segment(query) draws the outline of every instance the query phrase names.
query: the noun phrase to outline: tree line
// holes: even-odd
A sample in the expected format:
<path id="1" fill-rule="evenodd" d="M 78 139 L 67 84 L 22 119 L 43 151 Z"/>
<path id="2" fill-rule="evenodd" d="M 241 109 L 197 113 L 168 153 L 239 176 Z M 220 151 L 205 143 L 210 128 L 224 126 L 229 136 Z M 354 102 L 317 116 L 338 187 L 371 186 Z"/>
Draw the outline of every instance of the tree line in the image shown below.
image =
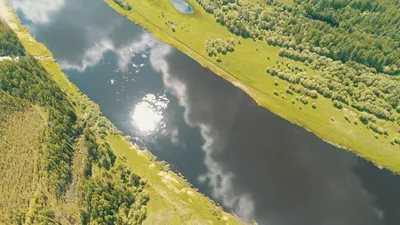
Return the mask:
<path id="1" fill-rule="evenodd" d="M 71 167 L 73 152 L 72 144 L 74 139 L 79 133 L 75 124 L 77 119 L 72 106 L 61 91 L 49 77 L 44 68 L 40 66 L 34 58 L 30 56 L 26 56 L 14 61 L 2 61 L 0 68 L 0 86 L 3 91 L 7 92 L 14 97 L 28 100 L 31 104 L 43 106 L 48 110 L 49 119 L 47 128 L 48 132 L 47 151 L 44 152 L 44 166 L 46 170 L 45 176 L 49 186 L 54 187 L 55 194 L 59 196 L 65 192 L 71 179 Z"/>
<path id="2" fill-rule="evenodd" d="M 377 118 L 396 123 L 400 125 L 400 79 L 397 75 L 400 71 L 400 40 L 398 31 L 400 30 L 400 12 L 398 8 L 398 1 L 380 0 L 310 0 L 303 1 L 297 0 L 290 3 L 280 1 L 268 0 L 256 2 L 251 2 L 236 0 L 196 0 L 208 12 L 212 14 L 217 22 L 226 27 L 234 34 L 257 41 L 266 41 L 269 45 L 282 47 L 278 55 L 282 57 L 300 61 L 313 70 L 318 71 L 318 75 L 310 76 L 306 73 L 304 68 L 286 63 L 282 59 L 274 66 L 267 68 L 268 73 L 290 83 L 288 92 L 295 93 L 317 99 L 318 94 L 332 100 L 332 106 L 339 108 L 353 108 Z M 372 125 L 371 130 L 379 131 Z"/>
<path id="3" fill-rule="evenodd" d="M 24 56 L 25 54 L 25 50 L 21 43 L 19 41 L 16 35 L 5 23 L 5 22 L 0 19 L 0 57 L 5 56 L 11 56 L 9 57 L 16 56 Z"/>
<path id="4" fill-rule="evenodd" d="M 28 106 L 33 105 L 40 106 L 46 114 L 48 120 L 45 130 L 41 135 L 42 147 L 38 149 L 39 155 L 37 171 L 38 183 L 36 192 L 32 194 L 32 198 L 27 206 L 31 210 L 14 211 L 9 215 L 3 215 L 13 224 L 53 224 L 60 223 L 60 218 L 57 214 L 57 209 L 51 201 L 56 200 L 57 204 L 64 204 L 66 195 L 72 184 L 73 172 L 79 174 L 79 179 L 75 185 L 77 185 L 77 198 L 74 211 L 78 212 L 79 217 L 74 219 L 74 223 L 83 224 L 140 224 L 146 217 L 146 205 L 149 199 L 147 192 L 147 182 L 128 169 L 121 160 L 116 157 L 105 139 L 107 135 L 115 132 L 115 128 L 105 119 L 101 116 L 97 105 L 91 102 L 84 95 L 72 99 L 64 93 L 37 60 L 29 54 L 24 56 L 25 50 L 13 32 L 5 24 L 1 23 L 0 28 L 0 37 L 7 37 L 2 32 L 9 32 L 8 37 L 14 38 L 8 40 L 7 54 L 21 57 L 17 59 L 0 61 L 0 126 L 9 118 L 4 112 L 10 113 L 23 110 Z M 75 165 L 73 160 L 77 155 L 81 155 L 84 162 L 82 167 Z M 85 116 L 81 116 L 76 112 L 77 107 L 86 112 Z"/>
<path id="5" fill-rule="evenodd" d="M 398 31 L 400 27 L 400 12 L 398 8 L 398 1 L 382 0 L 309 0 L 303 1 L 297 0 L 290 4 L 279 1 L 269 0 L 253 3 L 237 0 L 221 0 L 217 1 L 203 0 L 196 1 L 208 12 L 214 15 L 215 20 L 225 26 L 233 33 L 244 37 L 262 40 L 273 39 L 277 41 L 268 41 L 271 44 L 286 48 L 290 47 L 302 51 L 307 49 L 320 55 L 344 62 L 353 61 L 374 68 L 379 72 L 394 74 L 400 74 L 400 39 Z"/>
<path id="6" fill-rule="evenodd" d="M 290 65 L 279 64 L 266 70 L 270 73 L 293 84 L 300 84 L 305 88 L 318 91 L 322 95 L 339 101 L 346 105 L 352 106 L 360 111 L 366 111 L 380 118 L 393 121 L 399 117 L 400 95 L 400 85 L 399 78 L 390 76 L 383 74 L 377 74 L 370 72 L 368 68 L 360 66 L 356 69 L 351 66 L 344 64 L 305 50 L 301 52 L 291 49 L 281 49 L 279 53 L 280 56 L 304 62 L 312 68 L 322 71 L 319 76 L 312 76 L 308 77 L 305 73 Z"/>
<path id="7" fill-rule="evenodd" d="M 88 157 L 84 165 L 84 171 L 85 181 L 82 185 L 79 191 L 80 201 L 80 205 L 84 207 L 81 211 L 81 218 L 82 224 L 141 224 L 146 217 L 146 205 L 149 200 L 149 196 L 146 190 L 146 180 L 136 175 L 123 164 L 118 161 L 107 142 L 98 140 L 93 132 L 87 126 L 83 132 L 85 145 L 88 150 Z"/>

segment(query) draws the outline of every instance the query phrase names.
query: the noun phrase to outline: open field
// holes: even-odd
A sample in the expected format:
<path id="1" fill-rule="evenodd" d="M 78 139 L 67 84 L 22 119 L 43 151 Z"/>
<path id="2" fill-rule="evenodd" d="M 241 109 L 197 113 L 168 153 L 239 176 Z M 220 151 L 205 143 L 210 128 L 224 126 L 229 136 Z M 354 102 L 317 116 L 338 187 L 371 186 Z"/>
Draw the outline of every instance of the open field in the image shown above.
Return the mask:
<path id="1" fill-rule="evenodd" d="M 22 111 L 16 112 L 2 112 L 8 114 L 8 118 L 6 123 L 2 123 L 0 129 L 0 214 L 4 216 L 8 215 L 12 209 L 18 212 L 26 212 L 28 208 L 31 197 L 36 188 L 37 182 L 36 172 L 38 165 L 38 156 L 42 143 L 40 139 L 40 135 L 43 131 L 46 124 L 45 122 L 46 118 L 42 117 L 39 107 L 28 107 Z"/>
<path id="2" fill-rule="evenodd" d="M 107 136 L 106 140 L 111 147 L 115 155 L 125 162 L 126 165 L 131 168 L 133 172 L 147 180 L 146 190 L 150 196 L 150 200 L 147 205 L 147 218 L 144 224 L 241 224 L 242 222 L 235 216 L 224 212 L 210 200 L 192 188 L 183 178 L 172 172 L 162 168 L 162 163 L 155 161 L 153 156 L 134 147 L 119 134 Z M 0 0 L 0 8 L 5 9 L 10 12 L 5 20 L 14 30 L 29 53 L 39 60 L 52 77 L 56 83 L 71 100 L 76 104 L 74 107 L 78 117 L 83 118 L 86 112 L 82 109 L 81 104 L 86 104 L 95 105 L 88 98 L 81 94 L 77 88 L 69 81 L 55 61 L 46 46 L 35 41 L 24 26 L 22 26 L 18 18 L 6 4 L 3 0 Z M 79 149 L 83 146 L 82 140 L 76 140 L 75 149 L 73 160 L 72 183 L 66 193 L 64 205 L 54 199 L 49 199 L 49 204 L 55 212 L 57 218 L 61 217 L 63 222 L 67 222 L 67 215 L 78 214 L 75 209 L 76 203 L 71 201 L 77 198 L 74 195 L 75 186 L 81 178 L 81 169 L 82 161 L 85 157 Z M 96 112 L 90 112 L 91 115 L 98 115 L 93 119 L 97 122 L 101 114 L 97 107 L 90 108 Z M 44 117 L 37 109 L 35 114 L 38 119 Z M 35 121 L 40 124 L 48 119 L 41 120 L 37 119 Z M 42 192 L 46 192 L 43 188 Z"/>
<path id="3" fill-rule="evenodd" d="M 203 65 L 229 81 L 246 92 L 261 106 L 265 107 L 274 113 L 291 122 L 297 124 L 314 133 L 324 140 L 341 148 L 349 150 L 371 161 L 379 167 L 387 168 L 400 174 L 400 145 L 391 144 L 392 140 L 400 135 L 400 127 L 393 122 L 378 120 L 377 123 L 389 132 L 388 136 L 381 135 L 377 136 L 373 131 L 359 121 L 355 124 L 358 112 L 353 109 L 339 109 L 334 107 L 331 100 L 320 96 L 316 100 L 311 99 L 308 104 L 303 104 L 296 99 L 296 95 L 292 96 L 285 94 L 285 90 L 290 84 L 269 75 L 265 72 L 267 67 L 275 65 L 279 60 L 286 64 L 297 64 L 306 68 L 307 76 L 318 74 L 317 70 L 313 70 L 302 63 L 285 58 L 279 57 L 279 48 L 270 46 L 264 41 L 254 41 L 250 39 L 243 39 L 232 34 L 224 27 L 216 22 L 212 15 L 206 13 L 200 5 L 194 0 L 186 1 L 191 5 L 195 12 L 187 15 L 183 14 L 176 10 L 168 0 L 124 0 L 132 6 L 132 10 L 128 11 L 121 8 L 111 0 L 105 0 L 111 7 L 151 32 L 160 40 L 177 48 Z M 210 57 L 205 50 L 205 44 L 208 38 L 232 38 L 240 40 L 241 44 L 236 44 L 235 51 L 222 56 L 222 62 L 216 63 L 216 57 Z M 171 29 L 171 20 L 173 25 L 175 29 Z M 314 102 L 315 108 L 311 107 Z"/>

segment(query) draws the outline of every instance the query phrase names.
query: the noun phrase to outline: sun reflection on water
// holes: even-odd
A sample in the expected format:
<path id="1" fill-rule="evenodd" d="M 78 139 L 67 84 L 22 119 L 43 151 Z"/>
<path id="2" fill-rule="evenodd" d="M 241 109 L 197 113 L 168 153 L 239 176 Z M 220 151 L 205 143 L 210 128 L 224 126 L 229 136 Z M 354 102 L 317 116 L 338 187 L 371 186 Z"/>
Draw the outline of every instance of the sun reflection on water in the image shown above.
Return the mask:
<path id="1" fill-rule="evenodd" d="M 141 132 L 146 135 L 148 135 L 166 127 L 163 121 L 163 114 L 162 116 L 163 111 L 167 106 L 169 101 L 164 94 L 157 97 L 152 94 L 148 94 L 138 103 L 135 106 L 131 115 L 132 122 L 135 127 Z"/>

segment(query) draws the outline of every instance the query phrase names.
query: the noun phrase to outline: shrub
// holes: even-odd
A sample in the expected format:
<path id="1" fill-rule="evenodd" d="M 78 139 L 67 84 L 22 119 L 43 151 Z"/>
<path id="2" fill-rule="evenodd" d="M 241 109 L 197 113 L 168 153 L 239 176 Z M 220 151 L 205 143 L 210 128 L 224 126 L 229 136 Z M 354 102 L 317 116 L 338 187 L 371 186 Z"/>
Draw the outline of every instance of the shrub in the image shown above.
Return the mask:
<path id="1" fill-rule="evenodd" d="M 383 128 L 380 127 L 374 123 L 371 123 L 369 126 L 370 129 L 377 133 L 381 134 L 385 133 L 384 132 Z"/>
<path id="2" fill-rule="evenodd" d="M 227 40 L 225 40 L 222 38 L 218 38 L 216 39 L 208 39 L 205 44 L 206 51 L 207 51 L 209 55 L 217 55 L 217 53 L 226 54 L 229 52 L 233 52 L 235 50 L 234 39 L 231 38 Z"/>
<path id="3" fill-rule="evenodd" d="M 285 92 L 286 90 L 286 94 L 287 93 L 291 95 L 293 95 L 293 90 L 289 89 L 291 88 L 286 88 Z"/>
<path id="4" fill-rule="evenodd" d="M 316 109 L 316 103 L 314 101 L 312 104 L 312 108 L 315 109 Z"/>
<path id="5" fill-rule="evenodd" d="M 293 99 L 291 100 L 292 104 L 295 104 L 295 99 Z"/>
<path id="6" fill-rule="evenodd" d="M 396 137 L 393 139 L 393 143 L 398 144 L 400 144 L 400 138 Z"/>
<path id="7" fill-rule="evenodd" d="M 383 134 L 386 136 L 390 135 L 388 134 L 388 130 L 384 128 L 383 130 Z"/>
<path id="8" fill-rule="evenodd" d="M 376 122 L 376 117 L 373 115 L 365 112 L 361 112 L 359 116 L 360 121 L 361 121 L 365 124 L 369 123 L 368 122 L 368 121 L 375 122 Z"/>
<path id="9" fill-rule="evenodd" d="M 293 85 L 290 85 L 290 87 L 288 87 L 297 93 L 301 93 L 304 88 L 301 86 L 297 84 Z"/>
<path id="10" fill-rule="evenodd" d="M 317 99 L 318 98 L 317 91 L 315 90 L 310 90 L 312 91 L 307 91 L 306 94 L 310 97 L 314 99 Z"/>
<path id="11" fill-rule="evenodd" d="M 275 89 L 273 91 L 274 95 L 279 96 L 279 92 Z"/>
<path id="12" fill-rule="evenodd" d="M 227 49 L 224 47 L 221 48 L 221 53 L 225 55 L 227 53 Z"/>
<path id="13" fill-rule="evenodd" d="M 333 100 L 333 104 L 336 108 L 340 109 L 344 108 L 343 107 L 342 103 L 336 100 Z"/>
<path id="14" fill-rule="evenodd" d="M 276 86 L 280 85 L 279 84 L 277 80 L 274 80 L 274 85 Z"/>
<path id="15" fill-rule="evenodd" d="M 130 9 L 131 11 L 131 6 L 124 0 L 114 0 L 114 2 L 120 6 L 122 8 L 129 11 Z"/>
<path id="16" fill-rule="evenodd" d="M 300 99 L 300 101 L 304 104 L 308 104 L 308 101 L 306 97 L 305 96 L 301 96 Z"/>

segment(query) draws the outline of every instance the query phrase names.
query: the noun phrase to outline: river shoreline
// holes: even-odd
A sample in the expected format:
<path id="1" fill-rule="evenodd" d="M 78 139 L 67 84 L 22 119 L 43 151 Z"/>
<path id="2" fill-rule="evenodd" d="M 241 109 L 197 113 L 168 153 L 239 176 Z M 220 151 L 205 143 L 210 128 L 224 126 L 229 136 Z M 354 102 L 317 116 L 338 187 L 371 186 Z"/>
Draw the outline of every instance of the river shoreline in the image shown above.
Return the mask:
<path id="1" fill-rule="evenodd" d="M 388 143 L 386 144 L 388 152 L 380 152 L 381 143 L 376 143 L 375 140 L 371 140 L 375 147 L 368 145 L 364 145 L 361 143 L 357 143 L 357 140 L 350 143 L 348 139 L 345 135 L 346 131 L 337 130 L 333 132 L 333 130 L 322 130 L 323 124 L 329 124 L 329 116 L 326 122 L 321 120 L 313 115 L 308 115 L 301 118 L 297 115 L 293 116 L 281 108 L 288 108 L 287 106 L 275 105 L 270 100 L 271 96 L 268 96 L 263 92 L 252 87 L 240 77 L 236 76 L 225 69 L 222 65 L 218 65 L 210 60 L 194 49 L 170 34 L 166 30 L 149 20 L 147 16 L 142 15 L 141 13 L 134 9 L 127 11 L 120 8 L 111 0 L 104 1 L 121 14 L 150 32 L 160 41 L 172 45 L 188 56 L 195 60 L 204 67 L 208 68 L 217 75 L 222 77 L 248 94 L 259 106 L 264 107 L 280 117 L 313 133 L 318 137 L 328 143 L 336 147 L 353 153 L 373 163 L 379 168 L 385 168 L 391 170 L 392 172 L 400 174 L 400 155 L 394 151 L 395 148 Z M 198 13 L 199 9 L 193 6 L 193 1 L 187 1 L 195 10 L 194 14 Z M 336 134 L 333 138 L 332 133 L 344 133 L 342 134 Z M 370 139 L 374 139 L 372 134 Z M 332 127 L 336 127 L 334 124 Z"/>
<path id="2" fill-rule="evenodd" d="M 216 205 L 210 198 L 199 192 L 182 176 L 172 171 L 163 172 L 157 165 L 159 164 L 148 150 L 141 150 L 130 142 L 123 136 L 118 134 L 116 135 L 108 135 L 107 140 L 111 146 L 116 155 L 122 158 L 126 158 L 127 164 L 139 175 L 146 178 L 150 184 L 150 201 L 148 204 L 148 218 L 144 224 L 151 224 L 158 223 L 157 218 L 167 210 L 172 222 L 181 217 L 186 215 L 188 210 L 195 221 L 212 221 L 216 224 L 223 224 L 227 222 L 234 224 L 242 224 L 242 222 L 236 215 L 222 211 L 222 208 Z M 0 7 L 3 18 L 14 31 L 23 44 L 29 54 L 35 57 L 50 74 L 54 80 L 66 94 L 73 99 L 84 102 L 90 101 L 90 104 L 97 106 L 97 114 L 101 117 L 101 112 L 96 104 L 90 100 L 84 97 L 77 87 L 71 82 L 63 72 L 61 67 L 57 65 L 56 61 L 51 53 L 44 44 L 38 42 L 32 37 L 27 28 L 22 25 L 18 17 L 11 7 L 4 0 L 0 0 Z M 179 189 L 178 193 L 170 189 L 171 184 L 164 181 L 163 176 L 167 175 L 178 181 Z M 197 202 L 191 203 L 190 208 L 188 202 L 192 202 L 191 198 L 195 198 Z M 77 112 L 82 116 L 84 112 L 77 108 Z"/>

